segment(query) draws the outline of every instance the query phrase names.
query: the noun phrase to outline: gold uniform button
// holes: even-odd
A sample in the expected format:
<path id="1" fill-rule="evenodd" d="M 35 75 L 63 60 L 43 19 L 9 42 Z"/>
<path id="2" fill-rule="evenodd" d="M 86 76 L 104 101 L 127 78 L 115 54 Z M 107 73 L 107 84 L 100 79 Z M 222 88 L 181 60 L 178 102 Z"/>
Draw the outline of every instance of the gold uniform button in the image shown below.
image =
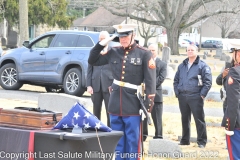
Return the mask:
<path id="1" fill-rule="evenodd" d="M 126 63 L 125 59 L 123 62 L 124 63 Z"/>
<path id="2" fill-rule="evenodd" d="M 121 78 L 124 79 L 124 77 Z"/>
<path id="3" fill-rule="evenodd" d="M 136 65 L 136 63 L 133 64 Z"/>
<path id="4" fill-rule="evenodd" d="M 228 122 L 226 125 L 228 126 Z"/>
<path id="5" fill-rule="evenodd" d="M 131 49 L 131 47 L 128 48 Z"/>
<path id="6" fill-rule="evenodd" d="M 124 70 L 122 73 L 123 74 L 125 74 Z"/>
<path id="7" fill-rule="evenodd" d="M 125 66 L 122 67 L 125 68 Z"/>
<path id="8" fill-rule="evenodd" d="M 149 109 L 148 110 L 149 112 Z"/>
<path id="9" fill-rule="evenodd" d="M 127 56 L 124 57 L 127 58 Z"/>
<path id="10" fill-rule="evenodd" d="M 125 53 L 128 54 L 128 52 Z"/>
<path id="11" fill-rule="evenodd" d="M 151 104 L 148 105 L 151 106 Z"/>

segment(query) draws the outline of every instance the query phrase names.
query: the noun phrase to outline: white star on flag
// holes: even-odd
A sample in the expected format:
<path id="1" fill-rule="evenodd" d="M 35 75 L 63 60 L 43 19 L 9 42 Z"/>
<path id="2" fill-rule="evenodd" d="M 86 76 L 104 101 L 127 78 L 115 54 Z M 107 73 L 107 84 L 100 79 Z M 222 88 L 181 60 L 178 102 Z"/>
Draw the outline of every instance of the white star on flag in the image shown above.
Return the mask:
<path id="1" fill-rule="evenodd" d="M 74 116 L 72 117 L 76 118 L 76 120 L 81 116 L 77 113 L 79 112 L 74 112 Z"/>
<path id="2" fill-rule="evenodd" d="M 86 128 L 86 129 L 91 127 L 89 124 L 89 123 L 85 124 L 84 123 L 84 128 Z"/>
<path id="3" fill-rule="evenodd" d="M 89 118 L 91 115 L 87 112 L 85 112 L 85 116 L 83 116 Z"/>
<path id="4" fill-rule="evenodd" d="M 74 125 L 74 128 L 79 128 L 78 123 Z"/>
<path id="5" fill-rule="evenodd" d="M 63 123 L 63 128 L 68 128 L 68 125 L 66 124 L 64 125 Z"/>
<path id="6" fill-rule="evenodd" d="M 95 128 L 100 129 L 101 126 L 100 121 L 98 124 L 97 122 Z"/>

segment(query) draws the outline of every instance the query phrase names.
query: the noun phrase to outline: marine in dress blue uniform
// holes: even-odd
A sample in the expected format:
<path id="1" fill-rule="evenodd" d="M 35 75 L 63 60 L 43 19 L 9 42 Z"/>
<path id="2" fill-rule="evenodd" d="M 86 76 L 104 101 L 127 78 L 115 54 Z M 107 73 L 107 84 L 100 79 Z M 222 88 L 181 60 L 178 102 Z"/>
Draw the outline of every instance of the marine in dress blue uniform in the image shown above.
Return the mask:
<path id="1" fill-rule="evenodd" d="M 234 46 L 234 50 L 233 57 L 235 66 L 229 69 L 225 84 L 226 88 L 227 102 L 227 107 L 223 118 L 222 125 L 225 129 L 227 145 L 230 160 L 239 160 L 240 158 L 240 42 L 237 43 L 237 41 L 234 43 L 230 43 Z"/>
<path id="2" fill-rule="evenodd" d="M 110 64 L 114 80 L 112 86 L 112 91 L 110 95 L 110 98 L 108 107 L 108 111 L 110 115 L 110 125 L 113 130 L 123 131 L 124 133 L 123 137 L 119 141 L 116 148 L 115 156 L 117 160 L 121 159 L 128 160 L 135 160 L 141 158 L 141 137 L 140 133 L 141 125 L 141 119 L 139 113 L 141 107 L 140 102 L 137 96 L 137 88 L 144 80 L 146 88 L 146 93 L 147 97 L 153 100 L 155 95 L 156 87 L 156 68 L 155 63 L 151 56 L 151 52 L 135 43 L 134 41 L 136 25 L 132 24 L 121 24 L 112 26 L 117 30 L 121 46 L 113 47 L 104 55 L 99 54 L 99 53 L 109 41 L 115 37 L 112 37 L 106 41 L 102 41 L 96 44 L 91 51 L 90 55 L 88 60 L 89 64 L 96 66 L 101 65 Z"/>

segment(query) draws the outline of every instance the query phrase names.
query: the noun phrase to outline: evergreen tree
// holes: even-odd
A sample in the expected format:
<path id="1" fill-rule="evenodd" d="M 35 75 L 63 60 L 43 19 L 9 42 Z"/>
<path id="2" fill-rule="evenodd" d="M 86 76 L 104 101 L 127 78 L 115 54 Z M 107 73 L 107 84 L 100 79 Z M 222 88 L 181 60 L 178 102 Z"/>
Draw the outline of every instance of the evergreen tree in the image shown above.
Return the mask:
<path id="1" fill-rule="evenodd" d="M 75 17 L 67 15 L 67 10 L 68 2 L 65 0 L 28 0 L 28 17 L 29 25 L 35 25 L 46 24 L 50 26 L 54 26 L 57 25 L 62 28 L 68 28 L 72 23 Z M 17 0 L 5 0 L 3 4 L 5 11 L 3 14 L 7 21 L 9 26 L 11 27 L 19 24 L 19 1 Z"/>

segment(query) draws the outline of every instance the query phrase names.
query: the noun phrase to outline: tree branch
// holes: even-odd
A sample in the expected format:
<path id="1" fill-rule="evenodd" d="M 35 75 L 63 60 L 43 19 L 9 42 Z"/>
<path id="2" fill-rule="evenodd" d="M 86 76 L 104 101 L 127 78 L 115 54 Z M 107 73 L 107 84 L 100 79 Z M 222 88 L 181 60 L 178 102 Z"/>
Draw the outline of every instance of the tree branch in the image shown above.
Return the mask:
<path id="1" fill-rule="evenodd" d="M 185 28 L 189 27 L 194 24 L 200 21 L 201 20 L 208 18 L 208 17 L 224 13 L 231 13 L 235 14 L 240 11 L 234 12 L 236 11 L 217 11 L 219 12 L 208 13 L 203 15 L 191 22 L 189 22 L 189 23 L 184 25 L 181 29 L 182 30 L 187 29 Z"/>

